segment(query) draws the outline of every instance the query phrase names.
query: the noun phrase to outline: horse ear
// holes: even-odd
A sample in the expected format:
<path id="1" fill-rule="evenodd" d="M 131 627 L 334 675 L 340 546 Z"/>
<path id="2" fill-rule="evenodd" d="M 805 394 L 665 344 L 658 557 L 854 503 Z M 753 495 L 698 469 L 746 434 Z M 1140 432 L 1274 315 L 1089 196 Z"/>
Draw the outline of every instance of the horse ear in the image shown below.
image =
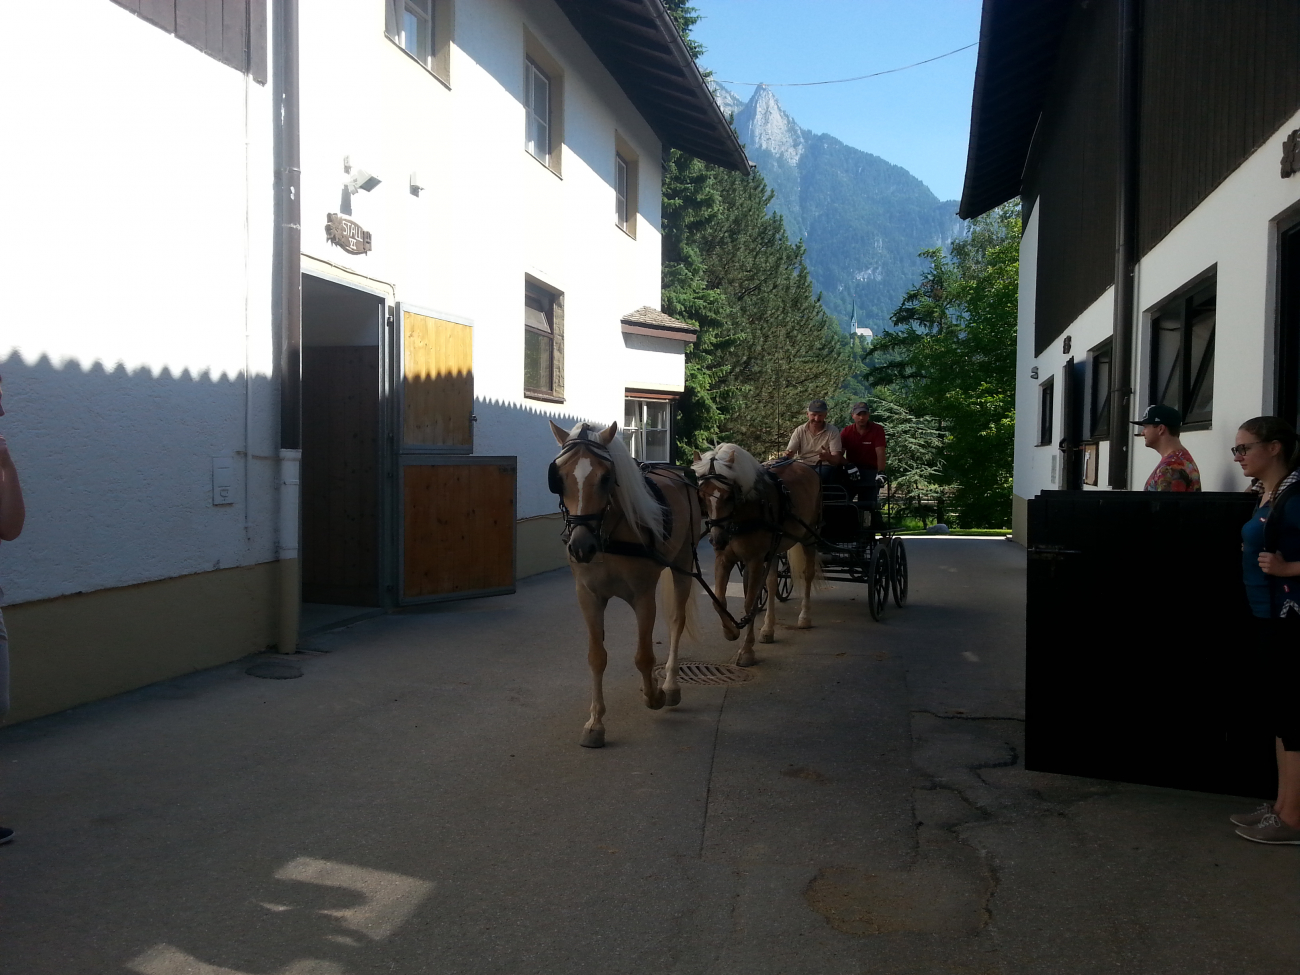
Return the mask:
<path id="1" fill-rule="evenodd" d="M 615 422 L 598 434 L 599 441 L 604 445 L 610 444 L 618 432 L 618 424 Z"/>
<path id="2" fill-rule="evenodd" d="M 566 443 L 569 438 L 569 433 L 553 421 L 549 421 L 552 433 L 558 443 L 562 446 Z"/>
<path id="3" fill-rule="evenodd" d="M 701 454 L 698 450 L 694 451 L 693 460 L 695 462 L 699 462 L 703 459 Z"/>

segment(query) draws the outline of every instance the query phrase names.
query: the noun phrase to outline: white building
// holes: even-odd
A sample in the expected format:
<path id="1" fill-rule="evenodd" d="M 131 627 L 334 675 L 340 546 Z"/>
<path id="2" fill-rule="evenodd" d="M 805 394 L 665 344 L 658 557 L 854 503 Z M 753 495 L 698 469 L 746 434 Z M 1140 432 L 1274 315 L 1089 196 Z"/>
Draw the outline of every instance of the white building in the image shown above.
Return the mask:
<path id="1" fill-rule="evenodd" d="M 544 471 L 555 447 L 546 422 L 635 420 L 631 437 L 647 455 L 663 445 L 691 331 L 659 314 L 661 157 L 670 145 L 736 168 L 746 162 L 659 1 L 505 0 L 256 0 L 71 0 L 61 8 L 61 41 L 80 53 L 73 61 L 48 57 L 47 23 L 22 6 L 4 12 L 3 62 L 20 184 L 11 192 L 4 322 L 0 360 L 9 415 L 2 420 L 28 494 L 28 528 L 0 552 L 18 721 L 293 640 L 299 568 L 307 600 L 381 609 L 421 600 L 512 589 L 515 578 L 562 564 Z M 297 462 L 301 447 L 302 561 L 298 562 Z"/>
<path id="2" fill-rule="evenodd" d="M 1229 453 L 1239 423 L 1258 414 L 1278 414 L 1295 424 L 1300 407 L 1300 180 L 1294 176 L 1300 113 L 1300 6 L 1283 0 L 1212 6 L 1190 0 L 1097 0 L 1091 4 L 986 0 L 984 11 L 967 176 L 960 215 L 970 218 L 1019 195 L 1023 202 L 1014 497 L 1016 538 L 1024 541 L 1026 500 L 1048 490 L 1140 490 L 1158 457 L 1133 438 L 1133 420 L 1152 402 L 1173 405 L 1184 413 L 1183 441 L 1198 462 L 1205 491 L 1239 491 L 1246 486 Z"/>

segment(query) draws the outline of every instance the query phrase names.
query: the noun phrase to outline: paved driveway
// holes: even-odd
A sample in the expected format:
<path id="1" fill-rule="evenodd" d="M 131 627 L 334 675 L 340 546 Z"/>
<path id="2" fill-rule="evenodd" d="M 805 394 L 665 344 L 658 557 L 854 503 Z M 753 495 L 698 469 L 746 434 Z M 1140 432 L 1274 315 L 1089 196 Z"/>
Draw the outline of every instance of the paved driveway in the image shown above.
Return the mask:
<path id="1" fill-rule="evenodd" d="M 913 604 L 873 624 L 858 586 L 839 583 L 820 594 L 813 631 L 781 630 L 747 685 L 686 688 L 681 708 L 651 713 L 639 704 L 627 608 L 611 610 L 607 749 L 577 747 L 587 705 L 585 638 L 566 571 L 524 581 L 519 594 L 368 621 L 317 639 L 299 681 L 255 680 L 234 664 L 0 732 L 0 819 L 21 833 L 0 855 L 0 971 L 7 975 L 361 975 L 365 973 L 847 975 L 1295 974 L 1300 968 L 1300 848 L 1257 847 L 1235 838 L 1225 818 L 1242 800 L 1032 773 L 1022 769 L 1024 551 L 1004 540 L 918 539 L 911 543 Z M 689 658 L 724 662 L 730 651 L 711 616 Z"/>

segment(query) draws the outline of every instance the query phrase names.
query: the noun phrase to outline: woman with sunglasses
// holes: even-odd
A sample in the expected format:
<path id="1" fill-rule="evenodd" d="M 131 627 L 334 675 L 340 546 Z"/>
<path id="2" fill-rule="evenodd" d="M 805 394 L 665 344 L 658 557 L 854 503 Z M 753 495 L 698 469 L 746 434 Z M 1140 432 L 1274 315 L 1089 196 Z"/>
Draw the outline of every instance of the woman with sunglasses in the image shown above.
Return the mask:
<path id="1" fill-rule="evenodd" d="M 1250 606 L 1256 622 L 1259 673 L 1267 675 L 1268 719 L 1274 732 L 1279 782 L 1277 799 L 1252 813 L 1230 817 L 1240 836 L 1259 843 L 1300 845 L 1300 469 L 1300 447 L 1295 429 L 1278 417 L 1264 416 L 1245 421 L 1238 430 L 1232 454 L 1245 475 L 1258 481 L 1262 491 L 1256 511 L 1243 527 L 1243 575 Z"/>

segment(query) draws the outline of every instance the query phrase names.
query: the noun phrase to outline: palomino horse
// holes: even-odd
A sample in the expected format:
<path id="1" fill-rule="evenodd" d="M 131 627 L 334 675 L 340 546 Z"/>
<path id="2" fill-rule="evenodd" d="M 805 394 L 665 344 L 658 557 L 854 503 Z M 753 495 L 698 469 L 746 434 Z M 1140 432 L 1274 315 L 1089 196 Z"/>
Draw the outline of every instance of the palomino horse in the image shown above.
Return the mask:
<path id="1" fill-rule="evenodd" d="M 604 612 L 611 597 L 625 600 L 635 611 L 638 634 L 635 662 L 642 677 L 644 704 L 652 710 L 681 703 L 677 678 L 678 647 L 683 629 L 690 625 L 693 557 L 702 517 L 695 489 L 675 467 L 652 468 L 644 475 L 619 437 L 616 422 L 600 432 L 583 422 L 568 432 L 551 422 L 552 431 L 562 450 L 549 467 L 549 488 L 561 498 L 569 561 L 589 636 L 588 660 L 592 675 L 592 704 L 580 744 L 594 749 L 605 744 L 603 679 L 608 657 L 604 642 Z M 654 687 L 653 631 L 656 614 L 656 585 L 662 576 L 669 608 L 669 647 L 663 686 Z"/>
<path id="2" fill-rule="evenodd" d="M 810 532 L 821 521 L 821 493 L 819 477 L 812 468 L 797 461 L 770 468 L 759 464 L 752 455 L 739 446 L 727 442 L 701 456 L 697 451 L 692 467 L 699 481 L 698 489 L 715 551 L 715 589 L 722 606 L 718 607 L 725 637 L 733 642 L 741 634 L 735 622 L 724 612 L 727 582 L 737 561 L 745 566 L 744 614 L 748 619 L 745 639 L 735 659 L 739 666 L 753 666 L 755 659 L 753 616 L 765 582 L 769 597 L 759 641 L 773 643 L 777 616 L 777 554 L 789 550 L 794 574 L 802 577 L 802 601 L 798 622 L 799 628 L 811 628 L 810 604 L 811 588 L 817 569 L 816 543 Z"/>

